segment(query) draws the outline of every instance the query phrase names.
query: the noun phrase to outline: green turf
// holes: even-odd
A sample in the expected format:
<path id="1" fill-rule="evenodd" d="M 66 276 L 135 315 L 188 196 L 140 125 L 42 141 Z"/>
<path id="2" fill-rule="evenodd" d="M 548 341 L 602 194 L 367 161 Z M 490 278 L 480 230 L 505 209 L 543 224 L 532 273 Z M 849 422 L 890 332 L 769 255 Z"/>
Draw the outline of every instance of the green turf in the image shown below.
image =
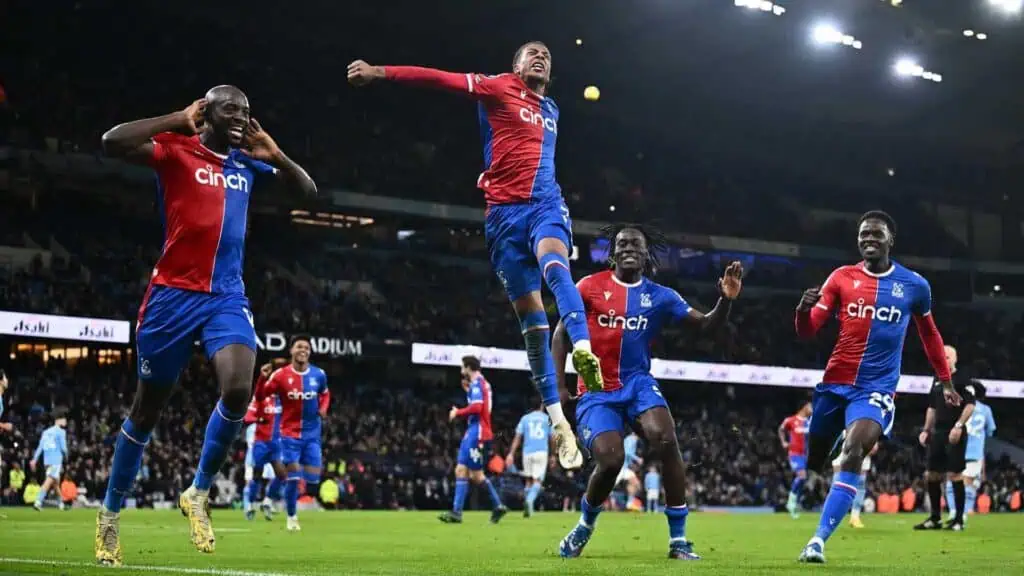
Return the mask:
<path id="1" fill-rule="evenodd" d="M 128 568 L 116 571 L 92 567 L 94 512 L 18 509 L 0 509 L 0 569 L 0 574 L 201 574 L 242 576 L 247 573 L 284 575 L 317 574 L 469 575 L 516 574 L 654 575 L 687 572 L 722 575 L 804 573 L 810 570 L 849 574 L 1024 574 L 1024 515 L 972 517 L 966 533 L 915 533 L 910 529 L 920 516 L 866 516 L 867 529 L 856 530 L 844 525 L 827 545 L 828 566 L 801 566 L 795 560 L 817 522 L 813 514 L 794 521 L 783 515 L 732 515 L 695 513 L 689 517 L 688 534 L 705 558 L 698 563 L 667 560 L 667 525 L 662 515 L 608 513 L 600 518 L 598 531 L 581 559 L 564 561 L 556 557 L 557 543 L 576 521 L 577 514 L 541 513 L 528 521 L 513 513 L 495 527 L 483 513 L 467 513 L 463 525 L 442 525 L 432 513 L 372 512 L 303 513 L 301 533 L 285 533 L 283 519 L 245 521 L 239 512 L 215 511 L 214 524 L 218 531 L 217 553 L 209 557 L 196 552 L 188 541 L 186 521 L 175 511 L 126 511 L 122 523 L 122 543 Z M 16 558 L 46 563 L 13 562 Z"/>

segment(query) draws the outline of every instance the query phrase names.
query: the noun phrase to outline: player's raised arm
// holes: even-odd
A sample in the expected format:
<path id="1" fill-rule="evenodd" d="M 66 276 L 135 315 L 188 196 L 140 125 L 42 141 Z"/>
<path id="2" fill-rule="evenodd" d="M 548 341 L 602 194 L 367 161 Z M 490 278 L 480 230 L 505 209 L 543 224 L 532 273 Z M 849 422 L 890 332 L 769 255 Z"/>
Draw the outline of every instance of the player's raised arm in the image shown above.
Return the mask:
<path id="1" fill-rule="evenodd" d="M 726 322 L 731 311 L 732 302 L 739 296 L 742 286 L 743 269 L 740 262 L 732 262 L 726 269 L 717 285 L 720 296 L 715 305 L 708 313 L 703 313 L 689 306 L 681 297 L 676 294 L 682 306 L 686 308 L 685 317 L 691 321 L 699 324 L 702 330 L 716 330 Z M 680 305 L 676 305 L 677 310 Z"/>
<path id="2" fill-rule="evenodd" d="M 316 196 L 317 188 L 315 183 L 306 171 L 283 152 L 271 136 L 262 127 L 256 119 L 252 118 L 247 126 L 245 136 L 245 143 L 249 149 L 243 149 L 243 153 L 260 162 L 254 166 L 264 172 L 277 176 L 287 188 L 298 191 L 308 196 Z"/>
<path id="3" fill-rule="evenodd" d="M 102 135 L 103 150 L 108 156 L 124 158 L 134 162 L 149 164 L 160 155 L 152 139 L 156 135 L 167 132 L 176 132 L 188 135 L 199 134 L 204 123 L 203 116 L 207 103 L 206 99 L 198 99 L 182 110 L 161 116 L 133 121 L 117 125 Z"/>
<path id="4" fill-rule="evenodd" d="M 834 279 L 837 272 L 833 272 L 821 287 L 815 287 L 805 290 L 796 308 L 795 325 L 797 336 L 804 339 L 813 338 L 830 317 L 838 299 L 838 287 Z"/>
<path id="5" fill-rule="evenodd" d="M 495 93 L 495 78 L 479 74 L 449 72 L 420 66 L 373 66 L 361 60 L 357 60 L 348 65 L 347 76 L 349 83 L 355 86 L 364 86 L 372 82 L 382 80 L 447 91 L 466 95 L 478 99 L 487 97 Z"/>
<path id="6" fill-rule="evenodd" d="M 268 363 L 261 367 L 259 376 L 256 383 L 254 393 L 254 399 L 257 403 L 261 402 L 267 397 L 276 393 L 276 382 L 274 377 L 278 372 L 273 370 L 272 364 Z"/>

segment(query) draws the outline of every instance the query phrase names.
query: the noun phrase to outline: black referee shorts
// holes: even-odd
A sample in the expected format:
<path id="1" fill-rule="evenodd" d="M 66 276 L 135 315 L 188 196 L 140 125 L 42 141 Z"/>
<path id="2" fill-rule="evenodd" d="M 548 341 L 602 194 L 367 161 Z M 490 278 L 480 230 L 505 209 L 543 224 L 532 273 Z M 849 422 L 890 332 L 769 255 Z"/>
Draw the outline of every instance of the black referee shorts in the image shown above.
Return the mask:
<path id="1" fill-rule="evenodd" d="M 966 448 L 966 434 L 962 435 L 960 441 L 956 444 L 949 444 L 949 430 L 936 429 L 929 437 L 927 449 L 927 470 L 931 472 L 941 472 L 961 474 L 966 466 L 965 456 Z"/>

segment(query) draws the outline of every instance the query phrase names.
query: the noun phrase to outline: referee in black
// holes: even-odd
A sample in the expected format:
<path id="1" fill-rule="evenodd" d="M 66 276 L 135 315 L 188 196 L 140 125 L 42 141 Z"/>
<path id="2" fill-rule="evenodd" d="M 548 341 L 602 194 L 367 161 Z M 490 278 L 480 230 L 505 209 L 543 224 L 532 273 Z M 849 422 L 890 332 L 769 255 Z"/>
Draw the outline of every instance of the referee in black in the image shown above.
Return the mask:
<path id="1" fill-rule="evenodd" d="M 961 531 L 964 527 L 965 489 L 962 474 L 966 465 L 965 458 L 966 442 L 965 427 L 975 407 L 975 382 L 967 375 L 956 370 L 957 353 L 954 347 L 946 345 L 945 352 L 955 390 L 963 400 L 959 406 L 948 406 L 943 396 L 941 383 L 936 379 L 929 394 L 929 406 L 926 412 L 925 423 L 918 440 L 927 450 L 927 462 L 926 481 L 931 510 L 929 518 L 914 527 L 915 530 L 942 530 L 941 513 L 942 486 L 945 475 L 952 482 L 955 502 L 955 517 L 944 526 L 948 530 Z M 946 503 L 952 510 L 953 503 Z"/>

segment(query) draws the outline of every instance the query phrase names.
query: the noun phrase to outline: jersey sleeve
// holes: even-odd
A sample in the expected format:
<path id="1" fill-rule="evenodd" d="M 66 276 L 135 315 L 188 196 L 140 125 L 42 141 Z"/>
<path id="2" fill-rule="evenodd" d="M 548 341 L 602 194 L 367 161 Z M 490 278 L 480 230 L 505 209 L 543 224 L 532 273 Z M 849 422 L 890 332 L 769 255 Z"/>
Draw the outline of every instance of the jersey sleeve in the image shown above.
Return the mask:
<path id="1" fill-rule="evenodd" d="M 932 297 L 930 285 L 923 277 L 918 276 L 920 281 L 915 291 L 915 298 L 912 307 L 912 312 L 918 316 L 927 316 L 931 314 L 932 304 Z"/>
<path id="2" fill-rule="evenodd" d="M 993 436 L 996 429 L 996 424 L 990 408 L 986 412 L 985 435 L 989 437 Z"/>
<path id="3" fill-rule="evenodd" d="M 60 437 L 60 441 L 59 448 L 61 452 L 66 457 L 68 453 L 67 436 L 67 432 L 62 430 Z"/>
<path id="4" fill-rule="evenodd" d="M 169 132 L 154 135 L 151 140 L 153 147 L 152 155 L 147 159 L 150 166 L 159 172 L 160 168 L 166 164 L 168 159 L 172 157 L 179 140 L 179 135 Z"/>
<path id="5" fill-rule="evenodd" d="M 793 428 L 794 420 L 792 416 L 785 418 L 782 423 L 781 427 L 787 434 L 792 432 Z"/>
<path id="6" fill-rule="evenodd" d="M 470 387 L 468 397 L 468 403 L 470 404 L 483 403 L 484 400 L 482 387 L 477 383 L 473 383 Z"/>
<path id="7" fill-rule="evenodd" d="M 435 69 L 415 66 L 385 66 L 385 76 L 387 80 L 429 88 L 439 89 L 462 94 L 477 100 L 494 99 L 500 95 L 508 81 L 506 75 L 490 76 L 477 73 L 459 73 L 443 71 Z"/>
<path id="8" fill-rule="evenodd" d="M 326 373 L 321 370 L 320 372 L 321 380 L 321 386 L 319 392 L 319 399 L 318 406 L 320 414 L 325 414 L 329 408 L 331 396 L 327 383 L 328 382 Z"/>
<path id="9" fill-rule="evenodd" d="M 256 159 L 250 158 L 249 163 L 250 166 L 257 175 L 275 175 L 280 171 L 275 167 L 262 161 Z"/>
<path id="10" fill-rule="evenodd" d="M 257 401 L 261 401 L 267 397 L 276 394 L 277 392 L 280 369 L 278 369 L 271 374 L 261 386 L 257 385 L 256 397 L 255 395 Z"/>
<path id="11" fill-rule="evenodd" d="M 799 338 L 811 338 L 816 334 L 832 315 L 833 311 L 841 299 L 841 295 L 838 280 L 838 276 L 841 269 L 837 269 L 830 274 L 821 288 L 819 301 L 808 311 L 797 310 L 795 318 L 795 328 Z"/>
<path id="12" fill-rule="evenodd" d="M 680 320 L 685 318 L 689 315 L 692 308 L 688 303 L 676 290 L 665 287 L 663 290 L 663 296 L 667 304 L 667 310 L 673 320 Z"/>
<path id="13" fill-rule="evenodd" d="M 584 306 L 584 310 L 586 311 L 590 309 L 589 297 L 590 288 L 593 282 L 593 276 L 588 275 L 580 279 L 576 284 L 577 291 L 580 293 Z"/>

